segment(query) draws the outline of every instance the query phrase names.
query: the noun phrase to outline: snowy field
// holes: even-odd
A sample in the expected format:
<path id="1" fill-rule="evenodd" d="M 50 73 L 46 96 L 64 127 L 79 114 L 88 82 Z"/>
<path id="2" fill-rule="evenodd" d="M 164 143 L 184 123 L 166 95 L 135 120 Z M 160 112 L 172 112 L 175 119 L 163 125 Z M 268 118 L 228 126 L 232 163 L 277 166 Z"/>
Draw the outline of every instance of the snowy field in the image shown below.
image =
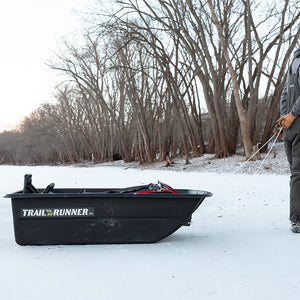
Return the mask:
<path id="1" fill-rule="evenodd" d="M 148 169 L 157 170 L 166 170 L 190 172 L 205 172 L 221 174 L 225 173 L 246 174 L 276 174 L 278 175 L 289 174 L 290 170 L 285 153 L 283 142 L 278 142 L 273 145 L 272 140 L 269 144 L 270 153 L 260 154 L 262 160 L 252 161 L 248 163 L 245 161 L 245 157 L 242 150 L 238 150 L 238 154 L 224 159 L 215 159 L 215 154 L 204 154 L 203 156 L 190 159 L 190 163 L 186 166 L 184 158 L 175 158 L 171 167 L 166 167 L 166 162 L 156 162 L 150 165 L 148 164 L 139 164 L 138 162 L 124 163 L 124 161 L 119 161 L 104 163 L 100 166 L 112 166 L 126 168 L 136 168 L 144 170 Z M 84 163 L 80 166 L 94 166 L 89 163 Z M 271 148 L 272 144 L 274 148 Z"/>
<path id="2" fill-rule="evenodd" d="M 151 170 L 132 168 L 100 166 L 90 167 L 38 167 L 0 166 L 0 231 L 0 299 L 62 299 L 157 300 L 220 299 L 224 300 L 271 299 L 298 299 L 300 291 L 299 260 L 300 236 L 290 232 L 288 216 L 289 210 L 289 176 L 287 171 L 280 175 L 264 174 L 235 174 L 230 173 L 174 171 L 166 168 Z M 203 203 L 193 215 L 193 221 L 190 227 L 183 227 L 167 238 L 156 244 L 122 245 L 50 246 L 20 246 L 15 243 L 13 229 L 10 199 L 1 198 L 5 194 L 22 189 L 24 173 L 33 173 L 33 184 L 37 187 L 44 187 L 54 181 L 57 187 L 123 187 L 159 181 L 167 183 L 175 188 L 187 188 L 207 190 L 213 192 L 213 197 L 205 199 Z"/>

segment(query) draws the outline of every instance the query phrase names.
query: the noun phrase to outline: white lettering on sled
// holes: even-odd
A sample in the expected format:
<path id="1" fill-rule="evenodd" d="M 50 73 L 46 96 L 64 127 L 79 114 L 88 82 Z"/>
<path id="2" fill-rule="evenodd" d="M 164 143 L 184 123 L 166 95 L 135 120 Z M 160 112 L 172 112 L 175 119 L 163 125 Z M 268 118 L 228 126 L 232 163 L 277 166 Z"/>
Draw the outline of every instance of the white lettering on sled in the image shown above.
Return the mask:
<path id="1" fill-rule="evenodd" d="M 40 208 L 30 209 L 32 208 L 21 209 L 21 217 L 32 217 L 30 218 L 39 217 L 45 217 L 50 218 L 57 217 L 83 217 L 87 216 L 92 217 L 94 216 L 94 209 L 95 208 L 92 207 L 88 208 Z"/>
<path id="2" fill-rule="evenodd" d="M 26 217 L 28 213 L 28 209 L 23 209 L 22 212 L 22 216 L 25 217 Z"/>

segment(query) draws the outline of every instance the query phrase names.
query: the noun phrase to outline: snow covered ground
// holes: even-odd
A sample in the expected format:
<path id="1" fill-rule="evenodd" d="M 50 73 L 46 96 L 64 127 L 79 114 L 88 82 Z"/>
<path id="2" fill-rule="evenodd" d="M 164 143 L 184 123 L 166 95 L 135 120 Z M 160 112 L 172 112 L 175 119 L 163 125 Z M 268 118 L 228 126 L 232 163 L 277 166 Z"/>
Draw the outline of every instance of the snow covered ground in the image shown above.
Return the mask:
<path id="1" fill-rule="evenodd" d="M 126 163 L 119 161 L 104 163 L 100 166 L 113 166 L 126 168 L 130 168 L 162 170 L 182 171 L 187 172 L 212 172 L 222 174 L 220 173 L 250 174 L 289 174 L 290 171 L 284 149 L 284 144 L 281 142 L 275 144 L 271 150 L 272 142 L 271 140 L 269 147 L 271 151 L 269 154 L 265 153 L 261 154 L 261 160 L 246 162 L 245 156 L 239 150 L 237 155 L 222 159 L 215 159 L 215 154 L 206 154 L 200 157 L 190 159 L 190 164 L 186 165 L 184 158 L 178 158 L 174 159 L 174 164 L 170 167 L 165 168 L 167 162 L 156 162 L 150 165 L 148 164 L 139 164 L 138 162 Z M 94 166 L 88 163 L 80 164 L 83 166 Z"/>
<path id="2" fill-rule="evenodd" d="M 51 182 L 55 182 L 57 187 L 123 187 L 159 181 L 165 182 L 176 188 L 187 188 L 207 190 L 213 192 L 213 197 L 206 199 L 193 215 L 193 221 L 190 227 L 183 227 L 167 238 L 156 244 L 122 245 L 50 246 L 20 246 L 15 243 L 14 238 L 10 199 L 0 198 L 0 299 L 112 299 L 148 300 L 233 299 L 298 299 L 300 291 L 299 260 L 300 236 L 289 231 L 289 173 L 281 166 L 277 156 L 271 161 L 280 175 L 270 174 L 255 175 L 254 169 L 248 172 L 254 174 L 229 173 L 235 169 L 235 164 L 230 163 L 222 172 L 225 163 L 216 162 L 220 167 L 217 171 L 199 170 L 195 171 L 179 170 L 179 165 L 169 169 L 160 166 L 152 170 L 140 168 L 114 167 L 109 166 L 79 167 L 66 166 L 54 167 L 40 166 L 36 167 L 8 166 L 0 166 L 0 196 L 22 189 L 23 177 L 25 173 L 33 173 L 33 182 L 36 187 L 44 187 Z M 266 174 L 270 169 L 263 169 Z"/>

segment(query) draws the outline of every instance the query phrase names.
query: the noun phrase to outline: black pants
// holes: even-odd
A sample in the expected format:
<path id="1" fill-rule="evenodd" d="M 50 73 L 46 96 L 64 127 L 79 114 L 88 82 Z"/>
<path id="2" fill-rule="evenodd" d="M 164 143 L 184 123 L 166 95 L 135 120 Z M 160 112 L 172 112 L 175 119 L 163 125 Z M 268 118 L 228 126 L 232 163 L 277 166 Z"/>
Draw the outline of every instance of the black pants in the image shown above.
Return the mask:
<path id="1" fill-rule="evenodd" d="M 290 164 L 291 173 L 290 184 L 290 220 L 294 221 L 298 218 L 300 221 L 300 117 L 298 117 L 293 123 L 291 127 L 284 131 L 284 135 L 285 149 L 289 164 Z"/>

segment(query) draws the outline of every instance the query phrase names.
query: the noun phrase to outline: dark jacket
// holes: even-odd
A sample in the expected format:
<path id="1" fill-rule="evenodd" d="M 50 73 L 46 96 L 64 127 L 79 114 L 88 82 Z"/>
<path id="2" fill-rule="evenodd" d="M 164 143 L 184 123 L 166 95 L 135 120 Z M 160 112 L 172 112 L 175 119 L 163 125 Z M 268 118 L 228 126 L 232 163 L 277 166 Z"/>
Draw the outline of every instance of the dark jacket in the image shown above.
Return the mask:
<path id="1" fill-rule="evenodd" d="M 280 105 L 281 111 L 280 115 L 282 116 L 287 114 L 291 112 L 294 116 L 299 117 L 300 115 L 300 96 L 296 99 L 294 104 L 292 107 L 291 111 L 288 111 L 289 103 L 289 101 L 292 99 L 288 99 L 288 85 L 290 73 L 295 74 L 299 69 L 300 63 L 300 48 L 298 48 L 294 53 L 294 60 L 289 70 L 287 79 L 282 93 L 281 98 Z M 298 72 L 298 87 L 296 88 L 300 89 L 300 77 L 299 70 Z"/>

